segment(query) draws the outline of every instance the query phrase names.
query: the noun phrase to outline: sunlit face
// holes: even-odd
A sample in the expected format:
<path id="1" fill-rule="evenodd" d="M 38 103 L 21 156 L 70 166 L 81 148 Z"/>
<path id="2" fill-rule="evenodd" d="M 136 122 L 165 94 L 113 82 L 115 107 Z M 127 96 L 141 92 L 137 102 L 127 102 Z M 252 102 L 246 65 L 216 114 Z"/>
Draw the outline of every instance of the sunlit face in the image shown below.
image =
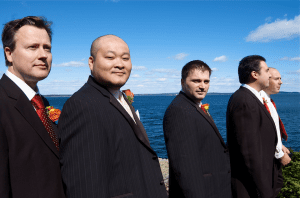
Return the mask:
<path id="1" fill-rule="evenodd" d="M 52 60 L 51 47 L 51 43 L 50 38 L 45 29 L 41 29 L 34 26 L 26 25 L 19 29 L 16 33 L 14 38 L 16 43 L 14 51 L 7 47 L 4 50 L 8 61 L 13 64 L 8 68 L 9 71 L 18 77 L 31 87 L 35 89 L 37 82 L 47 77 L 50 71 L 51 67 Z"/>
<path id="2" fill-rule="evenodd" d="M 278 70 L 272 68 L 271 67 L 269 71 L 271 75 L 271 77 L 269 81 L 269 88 L 268 86 L 265 90 L 265 92 L 269 94 L 269 95 L 276 94 L 280 91 L 281 83 L 282 85 L 281 76 Z"/>
<path id="3" fill-rule="evenodd" d="M 207 93 L 209 88 L 210 78 L 209 71 L 204 71 L 204 72 L 198 69 L 194 69 L 193 71 L 190 71 L 185 81 L 181 80 L 182 89 L 186 95 L 196 103 L 200 103 L 205 97 Z"/>
<path id="4" fill-rule="evenodd" d="M 130 75 L 132 66 L 129 49 L 126 43 L 121 39 L 113 35 L 109 35 L 104 37 L 99 40 L 99 48 L 96 54 L 95 60 L 92 56 L 89 59 L 89 66 L 91 70 L 92 74 L 97 81 L 104 86 L 111 89 L 119 89 L 125 84 L 128 79 Z"/>
<path id="5" fill-rule="evenodd" d="M 261 90 L 262 90 L 269 86 L 269 80 L 271 76 L 270 71 L 269 73 L 269 69 L 267 65 L 264 61 L 261 61 L 260 64 L 260 71 L 258 75 L 257 73 L 257 81 L 259 85 L 260 89 Z"/>

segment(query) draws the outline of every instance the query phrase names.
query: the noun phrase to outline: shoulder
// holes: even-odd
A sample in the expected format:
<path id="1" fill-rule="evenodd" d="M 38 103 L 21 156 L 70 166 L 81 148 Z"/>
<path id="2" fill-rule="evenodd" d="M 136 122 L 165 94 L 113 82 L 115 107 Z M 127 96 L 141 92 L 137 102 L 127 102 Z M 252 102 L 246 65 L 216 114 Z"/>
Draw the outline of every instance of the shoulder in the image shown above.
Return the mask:
<path id="1" fill-rule="evenodd" d="M 166 110 L 165 115 L 165 117 L 171 117 L 179 115 L 184 116 L 188 116 L 192 114 L 193 114 L 194 111 L 196 111 L 196 107 L 188 101 L 188 100 L 184 95 L 180 94 L 178 95 L 177 95 L 171 103 Z"/>

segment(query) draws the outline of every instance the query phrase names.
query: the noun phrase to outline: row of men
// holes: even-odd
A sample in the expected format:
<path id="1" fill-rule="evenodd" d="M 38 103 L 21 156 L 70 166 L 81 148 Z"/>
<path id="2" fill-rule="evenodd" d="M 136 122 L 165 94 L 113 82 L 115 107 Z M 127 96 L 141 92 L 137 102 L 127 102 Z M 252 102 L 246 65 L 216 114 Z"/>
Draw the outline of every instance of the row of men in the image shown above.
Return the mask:
<path id="1" fill-rule="evenodd" d="M 44 108 L 50 104 L 40 93 L 36 84 L 47 77 L 50 71 L 52 62 L 51 45 L 52 32 L 50 27 L 51 23 L 40 17 L 31 16 L 6 23 L 2 33 L 3 48 L 8 69 L 0 81 L 0 198 L 79 198 L 108 197 L 121 198 L 126 197 L 153 198 L 168 197 L 156 152 L 151 148 L 147 134 L 133 107 L 120 90 L 130 76 L 132 65 L 128 45 L 119 37 L 112 35 L 101 36 L 93 41 L 88 62 L 92 73 L 86 84 L 67 100 L 63 108 L 58 126 L 50 120 Z M 169 197 L 207 198 L 234 197 L 245 198 L 250 197 L 275 198 L 282 185 L 281 166 L 289 163 L 288 150 L 282 145 L 280 124 L 277 112 L 269 97 L 278 92 L 282 83 L 279 72 L 275 69 L 269 69 L 264 58 L 260 56 L 248 56 L 240 61 L 238 72 L 242 86 L 230 98 L 227 111 L 227 135 L 228 147 L 224 142 L 211 116 L 203 107 L 201 103 L 209 89 L 211 70 L 207 64 L 199 60 L 189 62 L 182 68 L 181 91 L 167 108 L 163 122 L 164 132 L 170 167 L 170 184 Z"/>

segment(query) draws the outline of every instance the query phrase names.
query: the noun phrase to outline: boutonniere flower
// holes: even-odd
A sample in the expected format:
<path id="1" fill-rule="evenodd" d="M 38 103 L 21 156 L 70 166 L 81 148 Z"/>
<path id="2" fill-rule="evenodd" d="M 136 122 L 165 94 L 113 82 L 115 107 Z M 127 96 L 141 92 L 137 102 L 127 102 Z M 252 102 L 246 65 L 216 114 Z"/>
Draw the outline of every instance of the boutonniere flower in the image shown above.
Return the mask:
<path id="1" fill-rule="evenodd" d="M 209 107 L 211 105 L 207 104 L 202 104 L 203 107 L 206 112 L 208 113 Z"/>
<path id="2" fill-rule="evenodd" d="M 61 112 L 61 110 L 57 109 L 52 106 L 47 106 L 46 108 L 48 117 L 54 122 L 58 120 L 60 116 Z"/>
<path id="3" fill-rule="evenodd" d="M 122 90 L 123 94 L 124 92 L 125 94 L 126 95 L 128 100 L 129 100 L 129 101 L 131 105 L 133 101 L 134 103 L 133 98 L 134 100 L 134 94 L 129 90 L 131 89 L 126 89 L 128 90 Z"/>
<path id="4" fill-rule="evenodd" d="M 264 103 L 268 103 L 268 102 L 263 96 L 262 98 Z"/>

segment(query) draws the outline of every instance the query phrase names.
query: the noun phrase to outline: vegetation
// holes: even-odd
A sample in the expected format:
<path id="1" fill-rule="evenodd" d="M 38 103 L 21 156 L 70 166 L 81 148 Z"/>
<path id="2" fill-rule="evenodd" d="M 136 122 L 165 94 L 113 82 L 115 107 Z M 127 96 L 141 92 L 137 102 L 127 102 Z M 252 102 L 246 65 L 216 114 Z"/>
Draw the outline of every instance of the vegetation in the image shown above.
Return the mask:
<path id="1" fill-rule="evenodd" d="M 295 152 L 291 150 L 290 150 L 292 154 L 293 152 L 292 160 L 289 165 L 285 166 L 282 170 L 283 170 L 284 183 L 280 193 L 279 193 L 278 197 L 281 198 L 300 198 L 300 152 Z"/>

